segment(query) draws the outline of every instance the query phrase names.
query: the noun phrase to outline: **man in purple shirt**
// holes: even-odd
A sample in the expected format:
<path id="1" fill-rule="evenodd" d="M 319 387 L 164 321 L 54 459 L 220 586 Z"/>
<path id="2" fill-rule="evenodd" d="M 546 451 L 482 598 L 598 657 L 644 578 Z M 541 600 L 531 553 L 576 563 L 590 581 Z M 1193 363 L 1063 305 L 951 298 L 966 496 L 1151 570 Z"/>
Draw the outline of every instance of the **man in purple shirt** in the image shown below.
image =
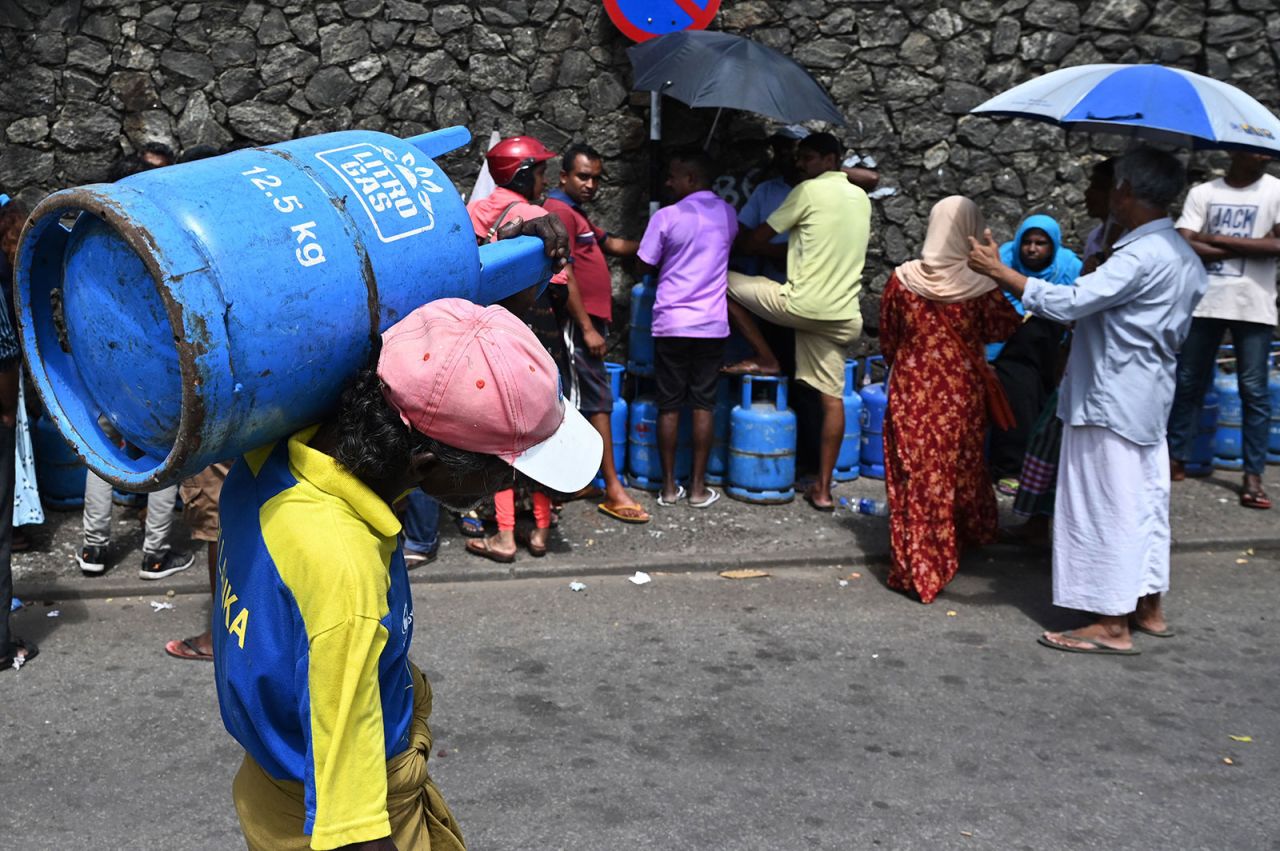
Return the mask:
<path id="1" fill-rule="evenodd" d="M 674 473 L 679 409 L 687 404 L 693 409 L 693 462 L 688 496 L 691 507 L 706 508 L 719 499 L 720 494 L 705 484 L 705 472 L 713 438 L 713 415 L 718 377 L 729 329 L 727 307 L 727 273 L 729 253 L 738 229 L 734 208 L 710 191 L 715 169 L 706 153 L 697 150 L 674 154 L 669 164 L 665 187 L 675 202 L 653 214 L 636 254 L 641 263 L 658 270 L 652 330 L 655 341 L 655 380 L 658 411 L 658 439 L 664 479 L 659 505 L 674 505 L 686 492 L 676 482 Z"/>

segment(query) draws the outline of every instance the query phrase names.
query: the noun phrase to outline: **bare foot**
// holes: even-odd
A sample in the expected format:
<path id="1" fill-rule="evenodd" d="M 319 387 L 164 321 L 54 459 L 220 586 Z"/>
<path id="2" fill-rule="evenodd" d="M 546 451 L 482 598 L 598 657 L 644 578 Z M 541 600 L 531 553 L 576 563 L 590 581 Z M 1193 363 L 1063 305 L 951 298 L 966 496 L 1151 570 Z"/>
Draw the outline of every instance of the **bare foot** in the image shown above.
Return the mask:
<path id="1" fill-rule="evenodd" d="M 722 367 L 721 372 L 726 374 L 737 375 L 745 375 L 743 374 L 770 376 L 779 375 L 781 371 L 779 363 L 775 360 L 753 359 L 745 359 L 736 363 Z"/>

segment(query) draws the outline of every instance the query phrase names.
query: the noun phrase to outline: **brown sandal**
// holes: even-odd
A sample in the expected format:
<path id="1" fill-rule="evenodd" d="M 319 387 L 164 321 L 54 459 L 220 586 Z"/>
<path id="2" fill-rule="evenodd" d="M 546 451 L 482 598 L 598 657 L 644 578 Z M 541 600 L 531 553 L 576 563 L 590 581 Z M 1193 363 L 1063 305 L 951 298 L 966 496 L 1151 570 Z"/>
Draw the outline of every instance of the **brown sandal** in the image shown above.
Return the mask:
<path id="1" fill-rule="evenodd" d="M 1240 504 L 1244 507 L 1263 510 L 1271 509 L 1272 505 L 1271 501 L 1264 490 L 1259 489 L 1252 491 L 1243 491 L 1240 497 Z"/>
<path id="2" fill-rule="evenodd" d="M 508 564 L 515 562 L 515 553 L 501 553 L 491 549 L 487 538 L 469 539 L 466 543 L 466 550 L 470 553 L 499 563 Z"/>

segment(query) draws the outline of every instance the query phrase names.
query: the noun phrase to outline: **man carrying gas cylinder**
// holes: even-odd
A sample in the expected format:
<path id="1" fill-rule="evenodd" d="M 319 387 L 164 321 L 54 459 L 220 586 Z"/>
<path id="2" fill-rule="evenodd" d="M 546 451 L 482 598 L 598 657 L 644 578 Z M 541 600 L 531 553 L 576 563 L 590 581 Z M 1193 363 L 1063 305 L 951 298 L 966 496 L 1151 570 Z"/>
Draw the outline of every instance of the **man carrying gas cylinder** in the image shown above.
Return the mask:
<path id="1" fill-rule="evenodd" d="M 421 306 L 385 332 L 371 362 L 349 385 L 331 418 L 247 454 L 234 465 L 223 488 L 214 653 L 218 697 L 225 726 L 247 752 L 232 789 L 240 821 L 250 851 L 313 848 L 455 851 L 464 847 L 458 827 L 429 775 L 431 687 L 409 657 L 414 611 L 393 503 L 417 487 L 448 507 L 463 510 L 512 482 L 513 470 L 557 491 L 574 491 L 590 481 L 599 466 L 603 445 L 595 430 L 560 395 L 558 368 L 527 326 L 502 306 L 481 307 L 460 299 L 443 299 Z M 550 257 L 563 263 L 568 239 L 557 218 L 543 217 L 502 232 L 540 236 Z"/>

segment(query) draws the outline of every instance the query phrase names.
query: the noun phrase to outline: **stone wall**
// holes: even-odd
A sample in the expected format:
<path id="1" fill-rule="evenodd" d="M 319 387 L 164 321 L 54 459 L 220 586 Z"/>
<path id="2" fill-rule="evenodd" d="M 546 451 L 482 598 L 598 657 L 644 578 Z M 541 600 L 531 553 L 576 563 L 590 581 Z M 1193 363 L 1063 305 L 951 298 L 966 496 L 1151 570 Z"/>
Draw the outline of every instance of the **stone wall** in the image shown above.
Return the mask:
<path id="1" fill-rule="evenodd" d="M 468 4 L 390 0 L 199 2 L 96 0 L 0 0 L 0 189 L 32 203 L 52 189 L 105 179 L 113 162 L 145 141 L 162 140 L 179 150 L 206 143 L 223 149 L 356 126 L 408 135 L 441 125 L 466 124 L 481 141 L 492 131 L 536 134 L 553 148 L 584 138 L 605 153 L 608 181 L 597 203 L 597 217 L 615 231 L 639 236 L 647 203 L 647 96 L 630 93 L 625 41 L 594 0 L 489 0 Z M 1273 0 L 947 0 L 901 3 L 872 0 L 724 0 L 715 27 L 747 35 L 793 56 L 826 85 L 851 123 L 840 132 L 855 151 L 872 155 L 897 194 L 878 202 L 867 282 L 872 290 L 882 287 L 888 267 L 916 253 L 931 203 L 959 191 L 978 200 L 999 234 L 1007 237 L 1021 215 L 1042 210 L 1063 218 L 1067 234 L 1082 233 L 1082 188 L 1091 156 L 1117 149 L 1118 140 L 1071 138 L 1046 125 L 970 117 L 965 112 L 990 95 L 1056 67 L 1095 62 L 1160 62 L 1236 83 L 1275 110 L 1280 106 L 1280 20 Z M 728 113 L 715 135 L 727 171 L 741 174 L 762 152 L 767 123 L 754 116 Z M 665 141 L 682 145 L 705 138 L 713 115 L 666 101 Z M 480 142 L 441 162 L 461 189 L 468 189 L 479 164 Z M 1212 166 L 1218 159 L 1197 154 L 1195 165 Z"/>

